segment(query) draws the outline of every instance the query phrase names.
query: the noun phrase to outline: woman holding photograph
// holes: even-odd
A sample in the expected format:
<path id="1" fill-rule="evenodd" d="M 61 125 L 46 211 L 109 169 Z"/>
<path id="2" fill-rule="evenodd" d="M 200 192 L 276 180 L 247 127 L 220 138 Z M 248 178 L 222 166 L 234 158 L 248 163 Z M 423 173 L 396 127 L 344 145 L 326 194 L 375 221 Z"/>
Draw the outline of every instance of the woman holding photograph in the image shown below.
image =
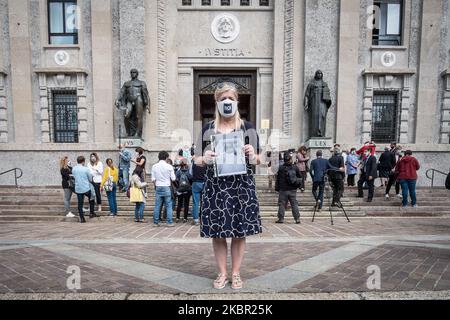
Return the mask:
<path id="1" fill-rule="evenodd" d="M 203 148 L 197 148 L 196 165 L 206 166 L 206 177 L 201 204 L 201 237 L 212 238 L 214 254 L 218 269 L 218 276 L 212 285 L 217 289 L 223 289 L 229 281 L 227 269 L 227 238 L 231 238 L 231 258 L 232 262 L 231 285 L 232 289 L 241 289 L 243 285 L 240 275 L 240 268 L 243 261 L 247 236 L 256 235 L 262 232 L 261 222 L 252 166 L 260 163 L 258 135 L 250 122 L 241 120 L 238 108 L 238 91 L 233 85 L 226 83 L 217 87 L 215 92 L 216 108 L 215 120 L 210 122 L 203 127 L 201 136 L 197 145 Z M 244 153 L 247 160 L 247 174 L 240 174 L 216 177 L 214 167 L 214 158 L 218 156 L 210 149 L 211 137 L 216 134 L 227 134 L 243 130 L 244 142 Z"/>

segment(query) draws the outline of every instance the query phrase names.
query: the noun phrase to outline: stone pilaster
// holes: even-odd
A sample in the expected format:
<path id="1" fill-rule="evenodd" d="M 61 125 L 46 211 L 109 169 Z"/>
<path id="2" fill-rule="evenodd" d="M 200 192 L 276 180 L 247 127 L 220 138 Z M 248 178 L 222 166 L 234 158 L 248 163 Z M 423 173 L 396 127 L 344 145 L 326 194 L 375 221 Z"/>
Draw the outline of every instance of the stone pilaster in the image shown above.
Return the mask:
<path id="1" fill-rule="evenodd" d="M 419 69 L 418 91 L 416 137 L 416 143 L 436 143 L 438 139 L 435 136 L 435 131 L 431 128 L 436 128 L 438 124 L 436 117 L 438 101 L 439 76 L 437 76 L 440 72 L 438 63 L 439 59 L 439 46 L 441 29 L 442 9 L 442 0 L 429 0 L 423 1 L 422 22 Z"/>
<path id="2" fill-rule="evenodd" d="M 357 133 L 356 125 L 357 125 L 356 117 L 357 111 L 357 84 L 359 75 L 358 54 L 359 37 L 360 33 L 359 25 L 360 13 L 359 0 L 340 1 L 340 12 L 339 45 L 339 63 L 338 82 L 339 86 L 337 96 L 337 108 L 336 121 L 338 125 L 336 129 L 336 142 L 343 144 L 350 144 L 354 143 L 355 136 Z"/>
<path id="3" fill-rule="evenodd" d="M 10 41 L 11 72 L 12 98 L 12 110 L 14 118 L 14 138 L 16 143 L 26 143 L 33 139 L 34 135 L 32 94 L 31 79 L 31 59 L 30 32 L 29 27 L 30 15 L 29 0 L 16 0 L 8 2 Z"/>
<path id="4" fill-rule="evenodd" d="M 0 143 L 7 143 L 8 141 L 8 112 L 6 96 L 6 87 L 5 82 L 6 76 L 6 72 L 0 70 Z"/>
<path id="5" fill-rule="evenodd" d="M 114 110 L 112 85 L 113 87 L 112 44 L 112 12 L 110 0 L 97 0 L 91 2 L 92 30 L 92 41 L 93 81 L 94 119 L 96 119 L 95 128 L 95 142 L 110 142 L 114 141 L 114 128 L 113 118 Z"/>
<path id="6" fill-rule="evenodd" d="M 442 107 L 441 115 L 440 136 L 440 143 L 450 143 L 450 69 L 449 69 L 442 73 L 444 80 L 444 87 Z"/>

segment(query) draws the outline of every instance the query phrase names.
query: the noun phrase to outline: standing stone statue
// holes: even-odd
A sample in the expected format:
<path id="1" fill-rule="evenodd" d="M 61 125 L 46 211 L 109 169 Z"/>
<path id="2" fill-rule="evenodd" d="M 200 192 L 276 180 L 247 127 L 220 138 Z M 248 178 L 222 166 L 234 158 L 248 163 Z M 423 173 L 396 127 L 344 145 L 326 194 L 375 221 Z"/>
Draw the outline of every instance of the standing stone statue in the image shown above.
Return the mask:
<path id="1" fill-rule="evenodd" d="M 314 79 L 308 84 L 305 95 L 304 104 L 305 109 L 309 114 L 309 138 L 318 137 L 325 137 L 326 133 L 326 118 L 328 110 L 332 103 L 330 95 L 330 90 L 326 82 L 323 81 L 323 72 L 317 69 Z"/>
<path id="2" fill-rule="evenodd" d="M 147 109 L 150 114 L 149 101 L 149 95 L 146 83 L 138 79 L 139 72 L 135 69 L 130 70 L 131 80 L 124 83 L 121 89 L 118 97 L 115 103 L 116 107 L 124 111 L 124 121 L 126 132 L 128 137 L 132 137 L 141 138 L 142 136 L 144 110 Z"/>

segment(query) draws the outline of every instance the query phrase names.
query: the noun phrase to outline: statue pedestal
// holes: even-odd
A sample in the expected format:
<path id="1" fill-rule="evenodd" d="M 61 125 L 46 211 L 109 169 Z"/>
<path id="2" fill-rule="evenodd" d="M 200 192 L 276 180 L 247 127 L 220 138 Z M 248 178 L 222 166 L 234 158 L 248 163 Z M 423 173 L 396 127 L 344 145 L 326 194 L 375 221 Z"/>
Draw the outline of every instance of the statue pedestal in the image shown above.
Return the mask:
<path id="1" fill-rule="evenodd" d="M 305 144 L 306 147 L 310 154 L 311 159 L 315 159 L 316 157 L 316 153 L 318 150 L 322 150 L 324 158 L 329 158 L 330 153 L 329 151 L 333 146 L 333 142 L 332 138 L 320 137 L 313 137 L 308 140 Z"/>
<path id="2" fill-rule="evenodd" d="M 129 138 L 122 138 L 120 139 L 120 143 L 124 144 L 126 148 L 133 148 L 142 147 L 144 141 L 140 138 L 135 138 L 131 137 Z M 117 140 L 118 145 L 119 144 L 119 140 Z"/>

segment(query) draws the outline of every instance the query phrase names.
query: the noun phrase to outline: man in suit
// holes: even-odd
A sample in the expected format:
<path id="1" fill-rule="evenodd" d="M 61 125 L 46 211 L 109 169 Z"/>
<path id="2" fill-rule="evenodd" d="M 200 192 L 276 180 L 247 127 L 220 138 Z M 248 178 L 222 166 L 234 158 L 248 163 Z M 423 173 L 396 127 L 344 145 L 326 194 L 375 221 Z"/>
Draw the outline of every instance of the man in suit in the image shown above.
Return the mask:
<path id="1" fill-rule="evenodd" d="M 316 152 L 316 159 L 311 162 L 310 169 L 310 175 L 313 181 L 312 192 L 316 202 L 316 207 L 319 212 L 322 209 L 324 192 L 325 183 L 324 179 L 328 168 L 328 160 L 322 158 L 323 155 L 321 150 Z M 319 189 L 319 194 L 317 194 L 317 189 Z"/>
<path id="2" fill-rule="evenodd" d="M 362 169 L 359 181 L 358 182 L 358 197 L 362 198 L 364 197 L 363 190 L 363 185 L 366 181 L 369 189 L 368 198 L 367 202 L 372 202 L 373 197 L 374 193 L 374 182 L 377 177 L 377 161 L 376 156 L 372 155 L 373 149 L 369 148 L 365 150 L 365 158 Z"/>

